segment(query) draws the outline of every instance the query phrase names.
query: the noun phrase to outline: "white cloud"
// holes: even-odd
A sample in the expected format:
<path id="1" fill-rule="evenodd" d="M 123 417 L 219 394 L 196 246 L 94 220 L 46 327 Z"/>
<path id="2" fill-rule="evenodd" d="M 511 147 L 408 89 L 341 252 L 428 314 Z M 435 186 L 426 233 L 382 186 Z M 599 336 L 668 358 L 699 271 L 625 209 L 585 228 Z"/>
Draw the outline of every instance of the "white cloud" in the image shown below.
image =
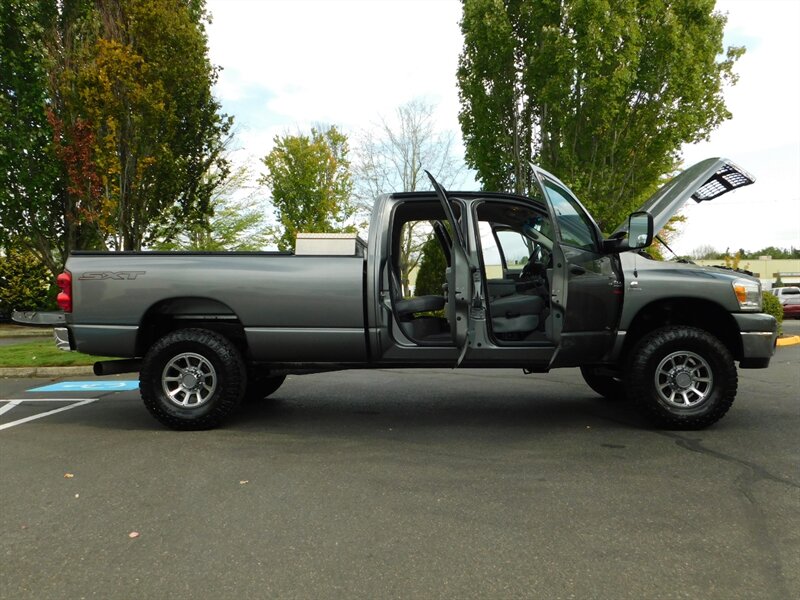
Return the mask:
<path id="1" fill-rule="evenodd" d="M 209 0 L 208 8 L 213 15 L 209 36 L 212 63 L 224 67 L 215 91 L 227 111 L 237 116 L 240 156 L 260 157 L 268 153 L 275 135 L 321 123 L 335 124 L 351 134 L 360 131 L 412 98 L 422 97 L 438 104 L 437 119 L 441 128 L 458 133 L 458 95 L 455 75 L 461 44 L 459 25 L 461 5 L 457 0 L 383 0 L 379 1 L 327 0 Z M 717 2 L 717 9 L 729 14 L 725 43 L 748 46 L 747 52 L 737 63 L 740 82 L 726 92 L 726 101 L 734 117 L 712 134 L 710 141 L 683 148 L 687 165 L 710 156 L 728 156 L 754 174 L 757 184 L 705 204 L 688 207 L 689 224 L 674 246 L 681 254 L 707 243 L 717 247 L 756 249 L 767 245 L 800 246 L 800 100 L 800 3 L 790 0 L 767 1 L 730 0 Z"/>
<path id="2" fill-rule="evenodd" d="M 350 130 L 361 128 L 378 114 L 391 112 L 395 107 L 415 97 L 426 96 L 441 103 L 448 127 L 456 128 L 457 99 L 455 72 L 460 43 L 460 6 L 459 2 L 359 1 L 281 1 L 213 0 L 207 4 L 214 17 L 209 31 L 212 62 L 224 66 L 216 92 L 224 102 L 243 99 L 250 89 L 269 94 L 265 108 L 285 122 L 303 127 L 315 122 L 330 122 Z"/>
<path id="3" fill-rule="evenodd" d="M 726 102 L 734 117 L 713 132 L 709 141 L 683 148 L 686 163 L 691 164 L 709 156 L 726 156 L 756 176 L 755 184 L 705 204 L 688 206 L 685 212 L 689 219 L 683 234 L 674 244 L 675 250 L 684 255 L 700 245 L 709 244 L 720 250 L 744 248 L 754 250 L 770 245 L 800 247 L 800 101 L 800 38 L 797 33 L 800 22 L 800 3 L 789 1 L 759 1 L 730 0 L 717 2 L 717 10 L 728 14 L 726 44 L 747 46 L 746 54 L 736 63 L 735 71 L 740 75 L 738 84 L 726 91 Z"/>

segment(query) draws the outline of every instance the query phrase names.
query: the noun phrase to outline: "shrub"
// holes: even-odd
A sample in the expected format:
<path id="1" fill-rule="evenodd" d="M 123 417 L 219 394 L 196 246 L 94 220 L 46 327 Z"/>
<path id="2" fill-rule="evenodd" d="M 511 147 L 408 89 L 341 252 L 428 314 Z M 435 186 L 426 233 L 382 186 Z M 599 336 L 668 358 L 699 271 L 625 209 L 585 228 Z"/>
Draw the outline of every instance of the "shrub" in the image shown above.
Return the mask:
<path id="1" fill-rule="evenodd" d="M 441 247 L 440 243 L 436 237 L 432 237 L 422 246 L 420 265 L 417 275 L 414 296 L 433 295 L 442 295 L 443 291 L 443 285 L 445 281 L 446 259 Z"/>
<path id="2" fill-rule="evenodd" d="M 779 334 L 782 334 L 783 308 L 778 298 L 774 294 L 767 292 L 763 293 L 763 310 L 764 312 L 773 316 L 778 320 L 778 328 Z"/>
<path id="3" fill-rule="evenodd" d="M 55 308 L 53 285 L 50 273 L 36 256 L 27 251 L 10 250 L 5 257 L 0 257 L 0 312 L 8 316 L 15 310 L 49 310 Z"/>

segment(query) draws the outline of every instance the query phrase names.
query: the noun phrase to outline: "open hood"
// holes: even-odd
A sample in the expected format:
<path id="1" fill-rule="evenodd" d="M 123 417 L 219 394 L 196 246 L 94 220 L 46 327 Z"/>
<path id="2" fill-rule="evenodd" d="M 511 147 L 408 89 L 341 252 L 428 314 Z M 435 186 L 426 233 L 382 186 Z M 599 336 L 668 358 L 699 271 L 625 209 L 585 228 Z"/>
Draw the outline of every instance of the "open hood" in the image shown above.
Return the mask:
<path id="1" fill-rule="evenodd" d="M 690 198 L 699 203 L 716 198 L 734 189 L 754 183 L 754 177 L 726 158 L 708 158 L 688 168 L 672 179 L 647 200 L 639 210 L 649 212 L 653 217 L 655 234 L 659 233 L 671 218 L 681 209 Z M 615 233 L 627 231 L 627 221 L 617 229 Z"/>

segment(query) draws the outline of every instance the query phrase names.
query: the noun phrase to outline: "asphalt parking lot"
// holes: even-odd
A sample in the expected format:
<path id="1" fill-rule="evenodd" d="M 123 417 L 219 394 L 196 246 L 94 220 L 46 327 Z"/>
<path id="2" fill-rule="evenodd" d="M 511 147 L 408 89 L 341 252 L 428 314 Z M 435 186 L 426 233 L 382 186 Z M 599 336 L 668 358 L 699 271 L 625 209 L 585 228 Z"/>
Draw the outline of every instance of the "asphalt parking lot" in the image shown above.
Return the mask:
<path id="1" fill-rule="evenodd" d="M 713 428 L 696 433 L 650 430 L 624 403 L 601 401 L 584 385 L 576 369 L 531 376 L 508 370 L 354 371 L 290 378 L 271 401 L 244 407 L 228 425 L 215 431 L 180 433 L 165 429 L 146 413 L 136 391 L 77 390 L 50 392 L 26 391 L 53 382 L 45 379 L 0 379 L 0 550 L 0 598 L 776 598 L 800 598 L 800 406 L 800 346 L 780 348 L 769 370 L 740 371 L 740 392 L 731 412 Z"/>

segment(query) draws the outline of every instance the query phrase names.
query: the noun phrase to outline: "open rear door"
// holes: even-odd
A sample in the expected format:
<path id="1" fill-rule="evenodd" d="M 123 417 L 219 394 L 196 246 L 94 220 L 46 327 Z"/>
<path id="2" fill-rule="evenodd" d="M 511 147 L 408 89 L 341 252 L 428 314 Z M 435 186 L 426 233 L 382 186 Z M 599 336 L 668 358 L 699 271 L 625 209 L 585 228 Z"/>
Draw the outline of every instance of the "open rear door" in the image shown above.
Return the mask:
<path id="1" fill-rule="evenodd" d="M 446 311 L 453 341 L 459 351 L 459 357 L 456 363 L 455 368 L 459 366 L 465 357 L 470 340 L 473 336 L 472 325 L 470 317 L 470 303 L 473 296 L 473 269 L 469 259 L 465 237 L 446 192 L 430 173 L 426 171 L 441 204 L 453 232 L 452 246 L 450 250 L 451 258 L 451 264 L 446 270 L 447 300 Z"/>

